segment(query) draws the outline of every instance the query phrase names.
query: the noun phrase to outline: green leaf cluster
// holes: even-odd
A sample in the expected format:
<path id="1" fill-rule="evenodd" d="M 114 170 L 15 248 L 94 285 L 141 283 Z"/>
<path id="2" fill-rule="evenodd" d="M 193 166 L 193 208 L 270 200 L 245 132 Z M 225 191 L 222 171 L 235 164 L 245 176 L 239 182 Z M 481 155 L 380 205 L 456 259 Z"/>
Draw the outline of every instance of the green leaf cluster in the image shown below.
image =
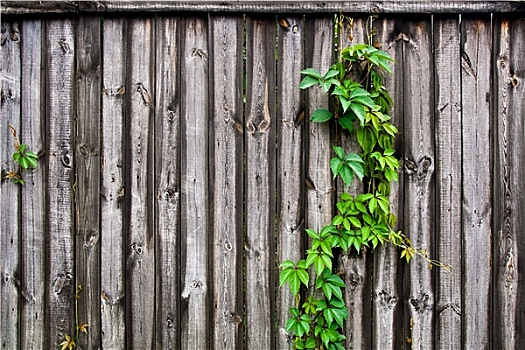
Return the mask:
<path id="1" fill-rule="evenodd" d="M 7 171 L 3 174 L 3 178 L 8 180 L 12 180 L 15 184 L 26 185 L 22 175 L 23 170 L 30 168 L 37 168 L 38 164 L 38 155 L 35 153 L 29 150 L 26 144 L 20 144 L 15 128 L 11 126 L 9 126 L 12 134 L 15 140 L 14 145 L 15 151 L 12 156 L 13 161 L 18 165 L 18 170 L 11 170 Z"/>

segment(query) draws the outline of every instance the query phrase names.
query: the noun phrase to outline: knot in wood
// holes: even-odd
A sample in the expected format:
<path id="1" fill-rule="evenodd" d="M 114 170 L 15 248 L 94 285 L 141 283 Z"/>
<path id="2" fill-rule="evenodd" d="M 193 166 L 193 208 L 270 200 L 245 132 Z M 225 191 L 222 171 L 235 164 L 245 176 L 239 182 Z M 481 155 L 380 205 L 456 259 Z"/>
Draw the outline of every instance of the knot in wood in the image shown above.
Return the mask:
<path id="1" fill-rule="evenodd" d="M 69 152 L 67 151 L 65 151 L 60 158 L 61 163 L 67 168 L 71 168 L 72 166 L 72 158 Z"/>
<path id="2" fill-rule="evenodd" d="M 139 256 L 142 256 L 143 252 L 143 244 L 141 243 L 133 243 L 131 246 L 132 249 L 134 253 L 135 253 Z"/>
<path id="3" fill-rule="evenodd" d="M 516 88 L 519 86 L 520 82 L 519 78 L 518 78 L 515 74 L 510 77 L 510 82 L 513 87 Z"/>
<path id="4" fill-rule="evenodd" d="M 422 314 L 432 310 L 432 301 L 431 297 L 428 293 L 424 293 L 420 298 L 414 297 L 410 298 L 410 303 L 416 312 Z"/>
<path id="5" fill-rule="evenodd" d="M 382 290 L 376 293 L 376 300 L 380 306 L 384 308 L 393 309 L 397 303 L 398 299 L 394 296 L 387 292 L 383 290 Z"/>
<path id="6" fill-rule="evenodd" d="M 168 315 L 165 321 L 165 323 L 167 328 L 173 328 L 174 326 L 174 319 L 173 315 L 169 314 Z"/>

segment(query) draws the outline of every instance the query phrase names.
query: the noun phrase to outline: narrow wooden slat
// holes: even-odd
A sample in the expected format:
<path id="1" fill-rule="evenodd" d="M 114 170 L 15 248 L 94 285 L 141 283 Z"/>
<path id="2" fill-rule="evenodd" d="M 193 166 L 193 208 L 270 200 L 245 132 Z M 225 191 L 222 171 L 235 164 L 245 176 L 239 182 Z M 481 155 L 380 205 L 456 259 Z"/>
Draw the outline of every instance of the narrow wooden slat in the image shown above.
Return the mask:
<path id="1" fill-rule="evenodd" d="M 45 278 L 45 184 L 44 180 L 46 155 L 44 153 L 39 160 L 38 168 L 24 174 L 26 185 L 21 197 L 22 233 L 21 253 L 22 257 L 22 295 L 24 299 L 21 305 L 21 348 L 38 350 L 44 348 L 44 304 Z M 21 98 L 21 138 L 34 151 L 40 153 L 44 148 L 45 132 L 43 90 L 44 83 L 42 77 L 42 20 L 31 20 L 22 22 L 22 88 L 23 94 Z"/>
<path id="2" fill-rule="evenodd" d="M 506 349 L 517 349 L 525 347 L 525 336 L 522 331 L 525 324 L 524 283 L 524 270 L 521 265 L 525 258 L 525 245 L 523 241 L 522 234 L 525 223 L 525 214 L 522 203 L 525 184 L 525 168 L 523 160 L 525 126 L 524 117 L 525 112 L 523 104 L 525 97 L 523 88 L 525 59 L 523 58 L 525 27 L 522 19 L 506 19 L 498 18 L 495 22 L 495 74 L 494 78 L 496 99 L 495 114 L 498 118 L 494 129 L 496 142 L 494 177 L 495 181 L 494 192 L 494 202 L 495 254 L 494 259 L 495 271 L 493 307 L 494 335 L 493 342 Z"/>
<path id="3" fill-rule="evenodd" d="M 156 348 L 173 349 L 180 348 L 180 232 L 180 110 L 179 51 L 180 19 L 176 17 L 158 17 L 157 21 L 156 40 L 156 103 L 155 150 L 156 188 L 156 232 L 157 236 L 156 263 L 157 282 L 156 299 Z"/>
<path id="4" fill-rule="evenodd" d="M 210 345 L 210 274 L 208 269 L 210 236 L 209 219 L 209 209 L 208 128 L 209 102 L 208 79 L 209 70 L 208 65 L 209 54 L 208 45 L 208 23 L 206 17 L 187 17 L 181 32 L 181 119 L 182 124 L 181 173 L 182 216 L 181 223 L 182 227 L 181 248 L 182 253 L 181 262 L 182 266 L 181 277 L 182 286 L 181 329 L 182 348 L 193 349 L 207 349 Z"/>
<path id="5" fill-rule="evenodd" d="M 295 262 L 301 259 L 304 252 L 304 170 L 303 147 L 304 134 L 306 119 L 304 102 L 301 91 L 298 87 L 302 77 L 300 72 L 304 67 L 304 35 L 302 17 L 281 17 L 279 21 L 278 35 L 279 41 L 278 48 L 279 56 L 277 72 L 279 89 L 277 99 L 278 110 L 277 115 L 278 137 L 277 192 L 279 196 L 277 214 L 278 214 L 277 263 L 279 264 L 285 260 L 291 260 Z M 285 331 L 286 320 L 290 317 L 289 308 L 296 307 L 295 299 L 287 285 L 277 290 L 277 321 L 278 325 L 276 347 L 280 349 L 290 348 L 293 338 Z"/>
<path id="6" fill-rule="evenodd" d="M 132 94 L 132 88 L 125 89 L 126 77 L 126 51 L 125 35 L 127 31 L 126 20 L 122 18 L 106 18 L 103 23 L 103 34 L 102 43 L 103 47 L 102 96 L 101 132 L 102 142 L 101 146 L 100 183 L 100 194 L 101 230 L 100 234 L 101 266 L 100 274 L 101 284 L 100 298 L 102 347 L 112 349 L 125 349 L 125 331 L 127 327 L 125 323 L 125 306 L 124 302 L 125 290 L 125 270 L 124 259 L 126 248 L 124 241 L 124 228 L 123 215 L 125 190 L 124 185 L 124 171 L 123 167 L 124 157 L 123 143 L 124 135 L 124 110 L 126 94 Z"/>
<path id="7" fill-rule="evenodd" d="M 213 155 L 212 166 L 210 170 L 213 192 L 211 229 L 214 234 L 212 246 L 213 256 L 212 272 L 213 288 L 213 348 L 218 349 L 242 349 L 243 291 L 243 163 L 243 104 L 242 100 L 243 76 L 243 20 L 241 16 L 211 16 L 210 23 L 212 36 L 211 67 L 211 92 L 213 122 L 211 134 L 214 138 L 210 142 L 210 151 Z"/>
<path id="8" fill-rule="evenodd" d="M 460 45 L 459 16 L 452 17 L 434 17 L 434 67 L 436 135 L 436 217 L 437 231 L 436 244 L 437 248 L 436 255 L 438 260 L 456 267 L 453 272 L 437 267 L 436 292 L 436 328 L 435 332 L 437 348 L 442 349 L 461 348 L 462 333 L 461 329 L 462 317 L 461 308 L 462 302 L 461 255 L 456 252 L 461 247 L 462 233 L 458 228 L 462 226 L 461 200 L 462 184 L 461 86 L 460 67 Z"/>
<path id="9" fill-rule="evenodd" d="M 46 348 L 55 348 L 63 340 L 65 333 L 73 337 L 74 327 L 74 307 L 73 296 L 75 289 L 73 272 L 74 264 L 74 227 L 73 200 L 74 194 L 73 163 L 73 139 L 74 97 L 75 86 L 74 81 L 75 53 L 75 23 L 69 19 L 51 20 L 46 23 L 45 37 L 46 57 L 46 139 L 47 146 L 46 153 L 47 160 L 46 195 L 48 200 L 46 208 L 47 218 L 47 237 L 48 247 L 46 251 L 46 295 L 45 299 L 46 335 Z"/>
<path id="10" fill-rule="evenodd" d="M 492 243 L 491 160 L 491 152 L 493 145 L 491 141 L 491 110 L 492 106 L 491 93 L 491 63 L 492 45 L 490 19 L 486 17 L 480 18 L 466 18 L 462 16 L 461 71 L 462 111 L 462 131 L 463 153 L 462 161 L 463 183 L 462 211 L 463 221 L 462 228 L 463 288 L 461 312 L 464 348 L 491 349 L 491 323 L 492 293 L 491 289 L 492 273 Z M 460 271 L 454 265 L 453 274 Z M 458 251 L 455 246 L 452 251 Z"/>
<path id="11" fill-rule="evenodd" d="M 82 285 L 78 311 L 79 315 L 79 322 L 84 322 L 88 324 L 89 331 L 87 336 L 82 335 L 79 339 L 79 345 L 84 349 L 99 349 L 101 345 L 100 320 L 100 220 L 99 216 L 100 206 L 100 129 L 101 99 L 101 22 L 99 17 L 80 17 L 77 29 L 77 64 L 76 68 L 77 88 L 77 103 L 75 159 L 77 160 L 76 167 L 76 256 L 76 285 Z"/>
<path id="12" fill-rule="evenodd" d="M 10 127 L 14 128 L 20 139 L 20 130 L 21 77 L 21 41 L 20 24 L 16 22 L 1 22 L 2 39 L 0 55 L 2 61 L 1 76 L 1 107 L 0 130 L 1 159 L 0 168 L 2 178 L 0 184 L 0 233 L 1 274 L 0 305 L 0 339 L 2 348 L 6 349 L 12 347 L 16 349 L 19 345 L 19 307 L 21 300 L 19 291 L 20 287 L 20 267 L 21 263 L 19 255 L 20 243 L 20 227 L 21 223 L 19 219 L 20 207 L 20 185 L 16 184 L 11 181 L 4 181 L 5 172 L 12 171 L 19 172 L 18 165 L 13 161 L 12 156 L 15 151 L 15 140 L 11 132 Z"/>
<path id="13" fill-rule="evenodd" d="M 434 143 L 434 110 L 431 51 L 431 34 L 429 17 L 422 21 L 404 21 L 403 31 L 398 34 L 399 39 L 403 41 L 403 61 L 404 79 L 403 83 L 404 99 L 404 158 L 405 186 L 404 201 L 405 207 L 404 216 L 405 232 L 417 249 L 426 249 L 430 257 L 433 257 L 434 224 L 435 186 L 433 177 L 435 166 Z M 428 269 L 427 262 L 420 258 L 416 258 L 408 265 L 407 284 L 405 299 L 407 311 L 405 318 L 406 339 L 417 349 L 430 348 L 434 343 L 433 329 L 434 325 L 434 294 L 432 284 L 432 270 Z"/>
<path id="14" fill-rule="evenodd" d="M 275 344 L 274 321 L 273 317 L 274 303 L 274 282 L 275 260 L 274 254 L 275 172 L 275 137 L 277 126 L 275 114 L 275 72 L 276 24 L 275 17 L 270 16 L 266 17 L 247 17 L 246 22 L 247 59 L 246 116 L 245 136 L 246 168 L 245 182 L 246 214 L 246 241 L 245 246 L 246 272 L 245 303 L 246 313 L 246 336 L 245 345 L 247 349 L 259 349 L 262 343 L 266 348 L 273 348 Z"/>

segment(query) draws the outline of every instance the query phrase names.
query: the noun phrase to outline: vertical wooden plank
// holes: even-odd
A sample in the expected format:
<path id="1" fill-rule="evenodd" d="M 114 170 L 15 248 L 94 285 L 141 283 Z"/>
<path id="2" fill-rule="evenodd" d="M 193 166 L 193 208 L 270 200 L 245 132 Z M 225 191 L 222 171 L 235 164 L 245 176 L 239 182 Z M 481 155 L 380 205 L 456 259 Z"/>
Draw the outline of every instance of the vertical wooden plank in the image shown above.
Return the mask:
<path id="1" fill-rule="evenodd" d="M 455 266 L 454 273 L 438 267 L 436 273 L 436 316 L 435 343 L 439 349 L 460 348 L 462 336 L 461 327 L 461 294 L 462 290 L 461 281 L 461 256 L 458 252 L 462 244 L 462 232 L 457 228 L 462 226 L 461 202 L 462 184 L 461 88 L 460 65 L 460 45 L 459 16 L 453 17 L 434 17 L 434 69 L 436 136 L 436 219 L 437 228 L 436 247 L 436 254 L 439 261 Z"/>
<path id="2" fill-rule="evenodd" d="M 182 283 L 181 328 L 182 348 L 193 349 L 204 349 L 210 347 L 210 318 L 211 312 L 210 303 L 209 245 L 210 241 L 209 214 L 208 124 L 209 120 L 208 61 L 209 57 L 208 44 L 208 23 L 205 17 L 187 17 L 181 32 L 181 94 L 182 150 L 181 180 L 182 202 L 181 217 L 182 239 L 181 243 L 182 263 L 181 279 Z"/>
<path id="3" fill-rule="evenodd" d="M 154 52 L 154 22 L 152 18 L 136 17 L 128 21 L 128 45 L 127 86 L 129 90 L 127 97 L 127 123 L 126 166 L 125 190 L 130 196 L 126 195 L 128 232 L 126 267 L 126 281 L 127 285 L 126 300 L 129 312 L 127 319 L 130 325 L 127 335 L 127 347 L 135 349 L 151 349 L 154 343 L 155 311 L 155 245 L 153 207 L 153 153 L 154 82 L 155 57 Z"/>
<path id="4" fill-rule="evenodd" d="M 246 126 L 245 133 L 246 151 L 246 242 L 245 246 L 246 262 L 246 349 L 259 349 L 262 343 L 267 348 L 275 347 L 274 320 L 274 281 L 275 265 L 274 256 L 275 174 L 275 136 L 277 127 L 275 116 L 275 70 L 276 22 L 274 16 L 261 17 L 247 17 L 246 30 L 247 49 Z"/>
<path id="5" fill-rule="evenodd" d="M 44 180 L 45 168 L 43 155 L 39 160 L 39 165 L 37 169 L 25 173 L 24 179 L 26 184 L 21 196 L 22 234 L 21 248 L 22 262 L 22 295 L 24 299 L 21 305 L 21 334 L 21 348 L 38 350 L 44 348 L 44 310 L 45 272 L 45 184 Z M 43 90 L 42 67 L 42 20 L 29 20 L 22 23 L 22 89 L 23 93 L 21 103 L 21 137 L 35 153 L 44 149 L 45 134 Z"/>
<path id="6" fill-rule="evenodd" d="M 304 66 L 304 37 L 302 17 L 284 17 L 279 20 L 278 66 L 277 73 L 278 80 L 277 113 L 278 134 L 277 191 L 279 193 L 278 208 L 277 254 L 278 264 L 286 260 L 299 261 L 303 255 L 304 251 L 304 161 L 303 146 L 305 118 L 303 95 L 298 87 L 302 78 L 300 73 Z M 289 308 L 296 307 L 295 299 L 288 286 L 277 289 L 277 322 L 278 326 L 276 346 L 279 349 L 291 348 L 293 338 L 286 331 L 286 321 L 290 317 Z"/>
<path id="7" fill-rule="evenodd" d="M 124 35 L 127 31 L 126 21 L 122 18 L 105 18 L 103 24 L 103 58 L 102 83 L 101 148 L 100 181 L 101 193 L 100 210 L 101 230 L 100 234 L 101 264 L 100 276 L 101 282 L 101 335 L 103 348 L 118 349 L 125 350 L 125 306 L 124 302 L 125 288 L 125 271 L 124 258 L 126 249 L 124 237 L 124 225 L 123 218 L 125 189 L 124 184 L 124 152 L 123 147 L 125 114 L 126 80 L 126 44 Z M 132 93 L 132 88 L 128 87 L 127 95 Z"/>
<path id="8" fill-rule="evenodd" d="M 59 19 L 46 22 L 46 102 L 47 148 L 46 153 L 48 162 L 47 167 L 47 242 L 48 246 L 46 260 L 47 264 L 45 312 L 46 322 L 46 348 L 55 348 L 63 339 L 65 334 L 74 335 L 74 305 L 72 296 L 75 290 L 73 273 L 74 263 L 74 229 L 73 198 L 74 194 L 73 163 L 73 137 L 74 99 L 75 89 L 74 78 L 75 56 L 75 23 L 70 19 Z"/>
<path id="9" fill-rule="evenodd" d="M 14 140 L 10 127 L 15 129 L 18 137 L 20 138 L 21 68 L 21 57 L 20 46 L 21 36 L 19 23 L 2 21 L 1 28 L 1 47 L 0 56 L 2 61 L 1 72 L 1 116 L 0 120 L 1 172 L 0 193 L 1 197 L 0 206 L 0 236 L 1 270 L 0 309 L 1 313 L 0 332 L 1 349 L 19 348 L 19 305 L 21 301 L 19 292 L 21 275 L 19 255 L 20 245 L 20 223 L 19 219 L 20 209 L 20 185 L 16 184 L 11 181 L 4 181 L 5 171 L 18 171 L 18 166 L 12 161 L 12 155 L 15 151 Z"/>
<path id="10" fill-rule="evenodd" d="M 77 66 L 76 70 L 77 90 L 76 142 L 75 146 L 76 172 L 76 240 L 76 285 L 82 285 L 82 291 L 80 297 L 78 310 L 79 316 L 79 322 L 86 322 L 89 326 L 88 336 L 82 335 L 79 339 L 79 345 L 84 349 L 99 349 L 101 345 L 100 322 L 100 229 L 100 221 L 99 217 L 100 205 L 100 135 L 101 93 L 101 19 L 97 16 L 84 16 L 79 19 L 77 30 Z"/>
<path id="11" fill-rule="evenodd" d="M 213 284 L 213 348 L 218 349 L 242 349 L 243 291 L 243 182 L 243 103 L 242 99 L 243 89 L 243 16 L 212 16 L 210 22 L 212 37 L 211 70 L 211 93 L 213 122 L 210 134 L 214 141 L 210 143 L 210 151 L 214 156 L 210 170 L 213 200 L 211 209 L 213 240 L 212 246 L 213 256 L 212 278 Z"/>
<path id="12" fill-rule="evenodd" d="M 491 138 L 491 111 L 493 106 L 491 96 L 491 57 L 492 53 L 491 22 L 489 17 L 471 18 L 462 16 L 461 70 L 463 155 L 462 160 L 463 183 L 462 212 L 463 220 L 462 229 L 463 289 L 461 311 L 464 348 L 487 349 L 491 348 L 491 318 L 492 296 L 491 286 L 492 276 L 492 233 L 491 170 L 492 160 L 491 155 L 493 142 Z M 453 273 L 459 272 L 458 267 L 454 266 Z"/>
<path id="13" fill-rule="evenodd" d="M 495 46 L 496 62 L 494 82 L 497 90 L 495 112 L 497 119 L 495 134 L 497 141 L 495 153 L 494 226 L 496 231 L 495 244 L 494 323 L 494 343 L 505 349 L 517 349 L 525 347 L 525 336 L 522 332 L 525 326 L 524 279 L 525 270 L 520 266 L 525 258 L 525 245 L 521 236 L 525 225 L 525 214 L 522 202 L 525 185 L 525 167 L 523 161 L 525 125 L 524 119 L 525 111 L 523 104 L 525 97 L 524 82 L 525 76 L 524 72 L 525 60 L 523 56 L 525 35 L 525 24 L 522 18 L 510 19 L 496 18 L 494 32 L 497 40 Z"/>
<path id="14" fill-rule="evenodd" d="M 180 325 L 179 321 L 180 307 L 180 159 L 180 108 L 179 51 L 180 19 L 176 17 L 157 17 L 156 50 L 156 103 L 155 152 L 156 186 L 155 190 L 157 211 L 156 271 L 157 275 L 156 306 L 157 313 L 156 318 L 156 348 L 171 349 L 180 348 Z"/>
<path id="15" fill-rule="evenodd" d="M 404 99 L 404 138 L 405 142 L 404 157 L 405 185 L 404 201 L 405 205 L 405 232 L 417 249 L 426 249 L 431 259 L 434 255 L 433 250 L 434 233 L 435 189 L 434 170 L 435 166 L 434 145 L 434 106 L 431 46 L 430 18 L 426 17 L 419 21 L 406 21 L 402 32 L 398 35 L 403 42 L 403 61 L 404 79 L 403 83 Z M 434 294 L 432 284 L 432 272 L 424 259 L 414 259 L 408 266 L 406 297 L 407 316 L 406 321 L 406 338 L 414 349 L 428 349 L 434 345 Z"/>

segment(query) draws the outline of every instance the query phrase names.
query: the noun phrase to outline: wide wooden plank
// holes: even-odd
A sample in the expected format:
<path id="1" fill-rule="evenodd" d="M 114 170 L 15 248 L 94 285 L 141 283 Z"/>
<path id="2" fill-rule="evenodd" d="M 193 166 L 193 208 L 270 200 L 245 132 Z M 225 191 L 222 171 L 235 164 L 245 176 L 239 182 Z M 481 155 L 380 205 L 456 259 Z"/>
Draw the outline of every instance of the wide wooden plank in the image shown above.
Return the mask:
<path id="1" fill-rule="evenodd" d="M 247 349 L 258 349 L 262 344 L 269 349 L 275 347 L 275 338 L 273 313 L 275 301 L 274 273 L 275 269 L 274 243 L 275 217 L 275 137 L 277 126 L 275 111 L 275 73 L 276 23 L 274 16 L 246 17 L 246 40 L 247 72 L 245 138 L 246 166 L 245 178 L 246 218 L 245 265 L 246 281 L 245 291 L 246 325 L 246 336 L 245 345 Z"/>
<path id="2" fill-rule="evenodd" d="M 125 187 L 124 162 L 124 111 L 126 92 L 126 49 L 125 34 L 127 30 L 126 20 L 122 18 L 105 18 L 102 42 L 103 48 L 103 60 L 105 64 L 102 71 L 102 85 L 101 134 L 102 140 L 101 149 L 100 180 L 100 247 L 101 253 L 100 288 L 100 296 L 102 348 L 125 350 L 125 331 L 127 327 L 125 323 L 125 267 L 124 263 L 126 248 L 124 241 L 124 223 L 123 219 Z M 133 91 L 128 87 L 128 95 Z"/>
<path id="3" fill-rule="evenodd" d="M 0 131 L 0 143 L 1 147 L 0 160 L 1 175 L 0 190 L 1 199 L 0 204 L 0 248 L 2 272 L 2 279 L 0 293 L 0 339 L 2 348 L 12 347 L 17 348 L 19 344 L 19 305 L 21 301 L 19 292 L 20 284 L 20 258 L 19 254 L 20 246 L 20 223 L 19 219 L 20 207 L 20 186 L 12 181 L 5 181 L 6 172 L 12 171 L 17 172 L 21 170 L 11 157 L 16 150 L 15 139 L 10 128 L 14 128 L 18 138 L 20 137 L 21 73 L 21 43 L 20 22 L 1 22 L 2 39 L 0 55 L 2 63 L 1 70 L 1 106 Z"/>
<path id="4" fill-rule="evenodd" d="M 180 321 L 178 316 L 180 312 L 180 180 L 180 106 L 179 51 L 180 17 L 159 17 L 156 21 L 156 60 L 157 64 L 156 75 L 156 90 L 155 159 L 156 179 L 155 183 L 156 205 L 156 276 L 157 285 L 156 294 L 156 348 L 173 349 L 180 348 Z"/>
<path id="5" fill-rule="evenodd" d="M 33 150 L 41 154 L 38 168 L 24 174 L 24 179 L 26 184 L 21 196 L 22 234 L 21 246 L 22 266 L 21 292 L 24 300 L 21 305 L 21 314 L 20 347 L 24 349 L 44 349 L 44 330 L 45 250 L 45 186 L 44 177 L 45 171 L 43 150 L 45 137 L 44 102 L 42 96 L 42 88 L 44 84 L 42 74 L 42 20 L 29 20 L 22 23 L 22 78 L 21 115 L 21 139 Z"/>
<path id="6" fill-rule="evenodd" d="M 463 178 L 462 215 L 463 219 L 462 228 L 462 273 L 463 279 L 462 302 L 460 311 L 463 325 L 462 335 L 465 348 L 490 349 L 492 345 L 491 339 L 492 277 L 492 261 L 493 257 L 492 246 L 492 206 L 491 189 L 492 183 L 491 154 L 494 144 L 491 137 L 493 121 L 491 117 L 492 101 L 490 97 L 492 92 L 491 85 L 492 66 L 489 58 L 492 54 L 492 44 L 490 18 L 486 17 L 478 18 L 462 16 L 461 69 L 462 113 L 462 137 L 463 147 L 462 166 Z M 459 268 L 453 266 L 453 273 L 459 272 Z M 458 247 L 453 247 L 451 251 L 456 251 Z"/>
<path id="7" fill-rule="evenodd" d="M 525 167 L 522 160 L 525 147 L 525 126 L 523 102 L 525 98 L 523 87 L 525 61 L 523 56 L 525 35 L 525 27 L 522 19 L 512 19 L 498 18 L 495 22 L 494 33 L 495 37 L 495 74 L 493 78 L 496 97 L 495 113 L 498 118 L 494 131 L 496 136 L 494 179 L 494 202 L 495 254 L 494 258 L 495 270 L 493 309 L 494 333 L 493 342 L 503 348 L 519 349 L 525 347 L 525 336 L 522 331 L 525 324 L 524 282 L 525 272 L 521 265 L 525 258 L 525 245 L 521 236 L 525 222 L 525 212 L 522 204 L 525 185 Z"/>
<path id="8" fill-rule="evenodd" d="M 242 322 L 243 318 L 243 195 L 244 191 L 243 162 L 243 103 L 242 99 L 243 89 L 243 20 L 241 16 L 211 16 L 210 20 L 211 32 L 211 91 L 213 127 L 211 132 L 210 149 L 213 156 L 211 169 L 213 208 L 209 213 L 212 217 L 213 247 L 213 265 L 212 269 L 213 289 L 213 348 L 218 349 L 235 349 L 242 348 L 243 334 Z"/>
<path id="9" fill-rule="evenodd" d="M 47 160 L 46 191 L 47 234 L 46 257 L 46 295 L 45 299 L 46 337 L 45 348 L 55 348 L 61 342 L 66 334 L 72 336 L 74 331 L 74 303 L 72 297 L 75 291 L 74 268 L 74 214 L 73 207 L 74 189 L 73 128 L 75 87 L 74 83 L 75 51 L 75 23 L 68 19 L 46 21 L 45 41 L 46 87 L 46 156 Z"/>
<path id="10" fill-rule="evenodd" d="M 211 312 L 210 297 L 211 285 L 208 261 L 210 257 L 209 246 L 210 241 L 209 214 L 209 203 L 208 132 L 209 98 L 208 81 L 209 75 L 208 22 L 206 17 L 187 17 L 181 28 L 181 111 L 182 132 L 181 165 L 181 226 L 182 230 L 181 245 L 181 280 L 182 284 L 181 328 L 182 348 L 193 349 L 204 349 L 210 347 L 210 318 Z"/>
<path id="11" fill-rule="evenodd" d="M 100 320 L 100 220 L 99 216 L 100 208 L 100 140 L 101 90 L 101 21 L 99 17 L 90 17 L 86 16 L 79 19 L 77 30 L 77 64 L 76 68 L 77 90 L 76 140 L 75 144 L 76 174 L 76 252 L 76 285 L 83 285 L 78 309 L 79 321 L 89 324 L 89 331 L 87 335 L 79 338 L 79 345 L 84 349 L 99 349 L 101 345 Z"/>
<path id="12" fill-rule="evenodd" d="M 462 323 L 461 312 L 462 301 L 461 270 L 461 255 L 456 252 L 462 244 L 462 232 L 457 228 L 462 226 L 461 196 L 462 192 L 462 155 L 461 110 L 460 39 L 459 16 L 447 17 L 438 17 L 434 16 L 434 56 L 436 141 L 436 159 L 435 163 L 436 183 L 436 222 L 437 226 L 436 253 L 437 259 L 442 262 L 454 266 L 454 273 L 439 267 L 436 272 L 436 340 L 437 348 L 442 349 L 461 348 L 462 333 L 461 328 Z"/>
<path id="13" fill-rule="evenodd" d="M 404 94 L 404 169 L 405 173 L 404 214 L 404 224 L 405 234 L 409 237 L 416 248 L 427 250 L 430 258 L 434 257 L 433 247 L 435 220 L 434 216 L 435 206 L 435 188 L 434 173 L 435 165 L 434 142 L 434 104 L 432 67 L 432 54 L 430 22 L 429 17 L 416 21 L 404 21 L 402 30 L 397 36 L 403 43 L 403 60 L 404 80 L 402 81 Z M 405 322 L 406 339 L 415 349 L 424 349 L 432 347 L 434 343 L 434 295 L 432 283 L 432 271 L 428 267 L 427 262 L 420 258 L 415 258 L 407 267 L 405 298 L 406 311 Z"/>
<path id="14" fill-rule="evenodd" d="M 278 264 L 285 260 L 299 261 L 304 254 L 304 194 L 305 190 L 304 179 L 304 171 L 303 148 L 305 125 L 305 109 L 303 95 L 298 87 L 302 78 L 300 72 L 304 67 L 304 39 L 305 35 L 302 17 L 294 17 L 288 16 L 279 18 L 278 37 L 278 48 L 279 56 L 277 70 L 278 87 L 277 98 L 277 124 L 278 132 L 277 191 L 279 195 L 277 213 L 278 217 L 277 244 L 277 254 Z M 280 349 L 291 348 L 292 338 L 285 330 L 286 321 L 290 317 L 289 308 L 296 307 L 295 297 L 287 286 L 277 289 L 277 321 L 278 325 L 276 347 Z"/>

